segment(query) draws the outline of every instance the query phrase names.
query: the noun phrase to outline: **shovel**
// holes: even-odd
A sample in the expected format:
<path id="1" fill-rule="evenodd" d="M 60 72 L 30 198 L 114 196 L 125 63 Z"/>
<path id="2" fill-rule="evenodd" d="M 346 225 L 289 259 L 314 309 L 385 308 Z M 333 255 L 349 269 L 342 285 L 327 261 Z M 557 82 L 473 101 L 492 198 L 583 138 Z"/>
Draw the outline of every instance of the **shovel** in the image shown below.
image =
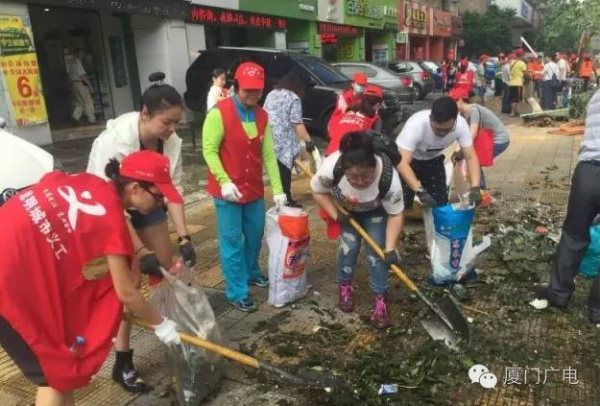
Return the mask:
<path id="1" fill-rule="evenodd" d="M 421 320 L 422 325 L 433 339 L 443 341 L 446 346 L 455 351 L 459 351 L 462 343 L 467 347 L 470 343 L 470 330 L 467 322 L 455 303 L 450 297 L 446 296 L 437 304 L 432 303 L 420 290 L 412 280 L 396 265 L 392 265 L 391 269 L 400 279 L 407 288 L 416 294 L 421 301 L 424 302 L 431 311 L 426 319 Z M 385 256 L 383 251 L 364 229 L 353 218 L 349 221 L 354 228 L 369 245 L 378 256 L 383 259 Z M 312 176 L 311 171 L 300 161 L 296 159 L 296 165 L 302 169 L 308 176 Z M 336 207 L 342 214 L 349 214 L 346 210 L 334 201 Z"/>
<path id="2" fill-rule="evenodd" d="M 202 348 L 206 350 L 220 355 L 241 364 L 260 370 L 266 371 L 285 382 L 298 387 L 309 388 L 321 388 L 330 391 L 341 384 L 335 376 L 312 370 L 301 371 L 297 374 L 292 374 L 280 368 L 229 348 L 195 336 L 180 332 L 179 335 L 181 339 L 182 343 Z M 135 325 L 150 331 L 154 331 L 154 327 L 138 318 L 124 313 L 124 318 Z"/>

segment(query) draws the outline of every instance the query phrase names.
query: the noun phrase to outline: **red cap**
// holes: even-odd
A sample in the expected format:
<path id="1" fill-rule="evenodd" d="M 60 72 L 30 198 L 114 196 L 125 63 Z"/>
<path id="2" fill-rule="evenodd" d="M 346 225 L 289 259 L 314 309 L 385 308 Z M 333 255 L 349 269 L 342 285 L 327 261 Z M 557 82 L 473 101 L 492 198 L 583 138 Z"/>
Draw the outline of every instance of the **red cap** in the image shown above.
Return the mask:
<path id="1" fill-rule="evenodd" d="M 366 86 L 368 84 L 368 80 L 366 74 L 362 72 L 358 72 L 353 75 L 353 82 L 357 84 L 362 86 Z"/>
<path id="2" fill-rule="evenodd" d="M 265 76 L 263 67 L 255 63 L 251 62 L 246 62 L 239 65 L 239 66 L 236 70 L 234 78 L 238 81 L 238 84 L 241 89 L 252 90 L 260 90 L 264 89 L 265 85 Z"/>
<path id="3" fill-rule="evenodd" d="M 522 47 L 518 47 L 516 50 L 516 55 L 521 56 L 525 53 L 525 51 Z"/>
<path id="4" fill-rule="evenodd" d="M 383 99 L 383 92 L 382 90 L 379 86 L 371 84 L 367 85 L 363 94 L 364 95 L 374 96 L 380 99 Z"/>
<path id="5" fill-rule="evenodd" d="M 150 182 L 171 202 L 181 204 L 183 203 L 183 199 L 171 181 L 169 159 L 163 155 L 154 151 L 148 150 L 138 151 L 126 156 L 121 163 L 119 173 L 121 176 L 140 181 Z"/>

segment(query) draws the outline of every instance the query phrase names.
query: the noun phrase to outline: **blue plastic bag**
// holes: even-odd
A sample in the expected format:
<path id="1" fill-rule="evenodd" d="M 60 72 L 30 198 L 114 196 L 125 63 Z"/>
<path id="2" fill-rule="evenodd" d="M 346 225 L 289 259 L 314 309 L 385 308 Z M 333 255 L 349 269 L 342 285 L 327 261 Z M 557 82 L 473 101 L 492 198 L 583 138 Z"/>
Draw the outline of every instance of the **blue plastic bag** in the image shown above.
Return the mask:
<path id="1" fill-rule="evenodd" d="M 582 261 L 579 268 L 579 271 L 581 275 L 587 278 L 593 278 L 597 276 L 600 268 L 600 224 L 597 224 L 590 227 L 590 244 Z"/>
<path id="2" fill-rule="evenodd" d="M 430 283 L 437 286 L 451 285 L 461 280 L 470 279 L 474 275 L 473 268 L 475 257 L 492 243 L 488 237 L 484 237 L 484 241 L 479 246 L 473 246 L 473 240 L 471 226 L 474 216 L 474 207 L 463 207 L 459 204 L 451 204 L 425 211 L 425 228 L 431 265 L 431 275 L 429 279 Z"/>

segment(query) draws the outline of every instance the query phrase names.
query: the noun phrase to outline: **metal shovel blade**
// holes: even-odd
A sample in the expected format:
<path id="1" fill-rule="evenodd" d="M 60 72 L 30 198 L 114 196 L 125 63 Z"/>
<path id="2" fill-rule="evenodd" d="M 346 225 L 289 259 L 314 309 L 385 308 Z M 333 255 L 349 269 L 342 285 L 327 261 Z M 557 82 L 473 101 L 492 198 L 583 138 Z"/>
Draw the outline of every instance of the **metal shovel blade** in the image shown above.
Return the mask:
<path id="1" fill-rule="evenodd" d="M 468 347 L 470 343 L 470 329 L 466 320 L 455 303 L 450 297 L 446 296 L 439 302 L 433 305 L 432 312 L 429 312 L 428 317 L 422 320 L 421 323 L 431 337 L 435 340 L 443 341 L 446 346 L 454 351 L 460 351 L 461 347 Z"/>

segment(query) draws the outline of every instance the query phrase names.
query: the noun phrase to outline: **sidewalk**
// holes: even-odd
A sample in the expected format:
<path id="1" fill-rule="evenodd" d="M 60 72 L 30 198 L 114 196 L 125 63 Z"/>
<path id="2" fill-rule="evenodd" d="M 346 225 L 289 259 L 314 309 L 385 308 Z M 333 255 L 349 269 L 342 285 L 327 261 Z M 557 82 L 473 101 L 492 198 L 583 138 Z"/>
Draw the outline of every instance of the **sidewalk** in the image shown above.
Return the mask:
<path id="1" fill-rule="evenodd" d="M 317 218 L 306 178 L 296 176 L 293 186 L 294 194 L 310 213 L 311 235 L 311 255 L 307 266 L 310 289 L 308 297 L 293 306 L 277 309 L 266 303 L 267 290 L 251 288 L 260 310 L 249 315 L 233 309 L 225 300 L 219 260 L 214 211 L 211 200 L 199 199 L 187 206 L 188 221 L 198 250 L 197 278 L 210 298 L 222 332 L 228 343 L 273 364 L 297 364 L 321 354 L 324 358 L 354 360 L 366 347 L 375 355 L 379 344 L 392 340 L 403 358 L 409 360 L 420 347 L 430 341 L 418 322 L 423 313 L 423 306 L 412 298 L 394 277 L 390 278 L 389 307 L 394 327 L 386 332 L 375 331 L 360 317 L 369 314 L 372 302 L 367 273 L 362 255 L 355 279 L 356 311 L 346 314 L 337 310 L 336 243 L 325 238 L 324 223 Z M 469 356 L 474 363 L 486 362 L 498 377 L 498 386 L 493 391 L 471 385 L 467 375 L 468 367 L 431 374 L 418 385 L 401 387 L 403 402 L 389 404 L 534 405 L 566 404 L 597 405 L 600 370 L 597 364 L 598 343 L 582 339 L 596 335 L 594 327 L 581 322 L 587 291 L 579 287 L 569 312 L 534 313 L 525 304 L 532 294 L 533 283 L 521 283 L 515 275 L 502 283 L 470 289 L 473 298 L 464 314 L 475 319 L 472 325 L 476 349 L 492 335 L 501 346 L 495 350 L 496 361 L 509 360 L 513 365 L 488 362 L 483 353 Z M 581 137 L 549 136 L 546 129 L 510 125 L 511 145 L 491 169 L 486 169 L 487 183 L 497 201 L 481 228 L 486 233 L 499 223 L 509 221 L 517 208 L 542 203 L 564 209 Z M 156 388 L 150 395 L 136 396 L 128 394 L 110 380 L 112 355 L 91 385 L 77 393 L 77 405 L 172 405 L 168 376 L 159 342 L 150 334 L 135 329 L 132 346 L 135 350 L 135 361 L 140 373 Z M 230 405 L 258 405 L 369 404 L 367 400 L 361 403 L 345 403 L 342 396 L 323 402 L 322 395 L 265 382 L 230 362 L 222 388 L 208 404 L 213 406 Z M 504 367 L 525 366 L 524 362 L 531 359 L 539 363 L 529 368 L 578 368 L 580 385 L 555 384 L 510 386 L 502 383 Z M 436 295 L 440 292 L 426 286 L 427 266 L 421 222 L 411 222 L 407 229 L 407 273 L 427 294 Z M 34 390 L 10 364 L 4 353 L 0 353 L 0 399 L 3 405 L 24 405 L 32 402 Z M 486 277 L 495 277 L 500 265 L 492 261 L 480 265 Z M 263 270 L 267 272 L 268 251 L 265 246 L 260 257 Z M 514 319 L 513 325 L 504 323 L 510 318 Z"/>

